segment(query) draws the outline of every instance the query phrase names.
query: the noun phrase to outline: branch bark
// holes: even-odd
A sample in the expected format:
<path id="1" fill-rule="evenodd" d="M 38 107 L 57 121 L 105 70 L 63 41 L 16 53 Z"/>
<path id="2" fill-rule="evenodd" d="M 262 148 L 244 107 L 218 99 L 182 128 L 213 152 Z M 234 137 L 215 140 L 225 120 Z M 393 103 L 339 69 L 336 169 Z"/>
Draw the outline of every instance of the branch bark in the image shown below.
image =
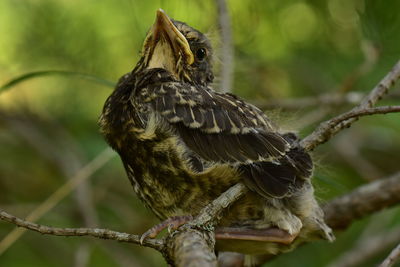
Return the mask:
<path id="1" fill-rule="evenodd" d="M 357 110 L 353 110 L 340 115 L 324 123 L 330 128 L 333 128 L 338 126 L 343 122 L 347 120 L 356 118 L 357 119 L 364 116 L 379 114 L 384 114 L 391 113 L 400 112 L 400 106 L 380 106 L 382 107 L 369 108 Z"/>
<path id="2" fill-rule="evenodd" d="M 38 232 L 42 234 L 62 236 L 90 236 L 103 239 L 107 239 L 137 244 L 140 244 L 140 236 L 111 230 L 107 229 L 93 228 L 65 228 L 51 227 L 30 222 L 19 218 L 4 211 L 0 209 L 0 219 L 7 222 L 14 224 L 19 227 Z M 163 250 L 164 243 L 162 240 L 156 239 L 149 239 L 144 241 L 142 245 L 153 248 L 159 251 Z"/>
<path id="3" fill-rule="evenodd" d="M 164 254 L 166 259 L 170 260 L 175 266 L 217 266 L 217 261 L 214 251 L 215 239 L 213 228 L 220 218 L 220 215 L 222 211 L 241 197 L 248 191 L 247 187 L 241 183 L 239 183 L 230 188 L 220 196 L 204 208 L 196 218 L 167 239 L 165 252 Z"/>
<path id="4" fill-rule="evenodd" d="M 324 122 L 320 124 L 316 130 L 311 134 L 302 140 L 300 144 L 306 151 L 310 151 L 319 145 L 323 144 L 329 140 L 335 135 L 342 130 L 351 126 L 351 124 L 357 120 L 357 118 L 351 118 L 342 121 L 332 128 Z M 400 61 L 398 61 L 393 68 L 378 84 L 362 102 L 357 106 L 353 108 L 350 112 L 355 112 L 373 107 L 389 90 L 395 83 L 400 77 Z"/>
<path id="5" fill-rule="evenodd" d="M 174 266 L 206 267 L 213 267 L 217 266 L 217 260 L 214 251 L 215 239 L 213 233 L 208 231 L 202 231 L 195 229 L 186 228 L 185 230 L 177 232 L 167 238 L 166 247 L 164 251 L 164 257 Z"/>
<path id="6" fill-rule="evenodd" d="M 400 243 L 396 248 L 395 247 L 386 259 L 385 259 L 379 267 L 389 267 L 393 266 L 396 262 L 400 260 Z"/>
<path id="7" fill-rule="evenodd" d="M 323 208 L 325 215 L 325 219 L 328 225 L 334 229 L 339 230 L 347 228 L 352 222 L 365 216 L 372 213 L 394 205 L 400 203 L 400 172 L 391 177 L 384 179 L 378 180 L 372 183 L 361 186 L 350 193 L 332 200 L 327 204 Z"/>

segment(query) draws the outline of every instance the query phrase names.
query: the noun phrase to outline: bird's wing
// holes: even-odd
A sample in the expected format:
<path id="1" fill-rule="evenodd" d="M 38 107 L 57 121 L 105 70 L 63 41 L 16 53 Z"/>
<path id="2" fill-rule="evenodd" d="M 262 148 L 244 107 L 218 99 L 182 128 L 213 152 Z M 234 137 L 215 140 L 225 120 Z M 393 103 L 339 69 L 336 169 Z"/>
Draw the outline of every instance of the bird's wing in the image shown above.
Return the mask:
<path id="1" fill-rule="evenodd" d="M 143 102 L 149 103 L 154 111 L 167 120 L 176 130 L 186 145 L 203 159 L 209 161 L 227 163 L 249 163 L 259 161 L 272 161 L 285 155 L 291 145 L 279 134 L 265 115 L 256 107 L 241 100 L 234 95 L 217 93 L 203 86 L 194 86 L 184 83 L 173 81 L 166 82 L 149 84 L 141 90 L 139 96 Z"/>

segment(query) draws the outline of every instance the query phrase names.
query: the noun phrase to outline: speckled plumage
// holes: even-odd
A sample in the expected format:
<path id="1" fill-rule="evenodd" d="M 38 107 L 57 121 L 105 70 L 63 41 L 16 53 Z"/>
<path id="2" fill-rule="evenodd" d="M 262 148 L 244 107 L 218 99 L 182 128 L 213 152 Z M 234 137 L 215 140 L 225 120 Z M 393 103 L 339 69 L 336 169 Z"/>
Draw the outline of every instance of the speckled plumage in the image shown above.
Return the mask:
<path id="1" fill-rule="evenodd" d="M 253 229 L 260 229 L 276 226 L 292 234 L 298 234 L 305 225 L 309 226 L 307 233 L 320 231 L 325 226 L 322 219 L 322 214 L 313 196 L 313 190 L 310 182 L 313 166 L 310 156 L 297 146 L 297 137 L 291 133 L 281 133 L 262 111 L 233 95 L 217 93 L 209 86 L 213 78 L 211 66 L 212 53 L 210 44 L 204 35 L 181 22 L 172 21 L 173 25 L 186 39 L 187 43 L 174 45 L 173 33 L 159 27 L 167 20 L 159 14 L 158 20 L 146 38 L 141 59 L 132 72 L 122 77 L 115 90 L 107 100 L 99 121 L 101 130 L 110 146 L 118 152 L 122 160 L 129 178 L 138 197 L 161 219 L 182 215 L 195 215 L 207 204 L 237 182 L 244 181 L 251 191 L 226 211 L 219 226 L 242 227 Z M 206 49 L 207 55 L 203 60 L 199 60 L 197 53 L 201 48 Z"/>

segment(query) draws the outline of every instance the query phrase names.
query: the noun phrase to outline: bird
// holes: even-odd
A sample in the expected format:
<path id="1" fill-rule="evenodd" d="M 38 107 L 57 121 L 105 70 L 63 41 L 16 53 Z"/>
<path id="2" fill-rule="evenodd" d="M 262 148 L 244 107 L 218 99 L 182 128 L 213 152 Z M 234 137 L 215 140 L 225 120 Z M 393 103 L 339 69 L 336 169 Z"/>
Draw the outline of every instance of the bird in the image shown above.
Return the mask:
<path id="1" fill-rule="evenodd" d="M 230 93 L 221 93 L 214 89 L 213 58 L 213 49 L 206 35 L 184 23 L 171 18 L 160 8 L 156 13 L 156 20 L 145 37 L 139 60 L 133 70 L 121 77 L 115 89 L 107 99 L 99 119 L 100 130 L 108 144 L 119 154 L 129 179 L 138 198 L 163 222 L 151 229 L 144 238 L 155 237 L 166 225 L 181 225 L 197 215 L 208 204 L 236 183 L 243 183 L 250 189 L 244 196 L 225 210 L 215 230 L 217 251 L 234 251 L 251 255 L 258 255 L 290 250 L 303 239 L 314 237 L 333 240 L 332 230 L 324 222 L 323 213 L 315 198 L 311 179 L 314 169 L 312 158 L 299 144 L 299 138 L 296 133 L 283 131 L 263 112 L 255 106 Z"/>

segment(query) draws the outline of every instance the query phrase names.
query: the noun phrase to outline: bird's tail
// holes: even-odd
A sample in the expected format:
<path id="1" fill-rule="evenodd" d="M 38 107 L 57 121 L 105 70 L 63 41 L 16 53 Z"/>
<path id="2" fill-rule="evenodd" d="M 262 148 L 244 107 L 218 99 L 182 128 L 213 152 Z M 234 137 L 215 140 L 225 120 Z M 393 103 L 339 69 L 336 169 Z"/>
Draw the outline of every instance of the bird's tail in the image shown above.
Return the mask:
<path id="1" fill-rule="evenodd" d="M 293 133 L 287 133 L 282 136 L 291 144 L 291 150 L 287 152 L 287 154 L 277 162 L 257 162 L 249 164 L 242 164 L 239 168 L 242 173 L 245 182 L 250 189 L 266 197 L 281 198 L 289 196 L 298 188 L 301 188 L 305 181 L 312 175 L 313 167 L 313 163 L 310 155 L 301 148 L 298 144 L 299 138 Z"/>

